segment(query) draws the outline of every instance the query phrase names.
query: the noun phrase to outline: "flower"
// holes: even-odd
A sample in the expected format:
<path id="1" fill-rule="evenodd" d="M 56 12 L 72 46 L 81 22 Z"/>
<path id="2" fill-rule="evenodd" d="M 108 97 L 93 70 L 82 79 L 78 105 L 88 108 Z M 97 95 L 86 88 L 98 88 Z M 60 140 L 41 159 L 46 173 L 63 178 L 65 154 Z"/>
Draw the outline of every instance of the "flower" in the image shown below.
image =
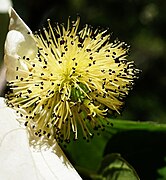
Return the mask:
<path id="1" fill-rule="evenodd" d="M 29 147 L 27 132 L 24 128 L 20 128 L 19 124 L 16 120 L 16 115 L 14 109 L 8 108 L 5 104 L 4 98 L 0 97 L 0 155 L 0 179 L 6 180 L 7 179 L 23 179 L 44 180 L 42 179 L 56 180 L 60 179 L 61 180 L 71 179 L 76 180 L 80 180 L 81 178 L 70 163 L 62 151 L 57 143 L 53 148 L 46 151 L 44 150 L 36 151 Z"/>
<path id="2" fill-rule="evenodd" d="M 90 26 L 86 25 L 82 30 L 78 30 L 79 27 L 80 17 L 75 21 L 68 20 L 67 28 L 63 25 L 58 25 L 52 26 L 50 20 L 48 20 L 48 27 L 42 29 L 34 34 L 20 18 L 12 8 L 11 13 L 10 26 L 6 41 L 5 52 L 5 60 L 7 68 L 7 76 L 8 86 L 10 90 L 6 97 L 7 105 L 15 109 L 19 115 L 20 121 L 24 123 L 27 128 L 32 139 L 32 144 L 41 144 L 49 140 L 50 144 L 54 139 L 57 141 L 69 141 L 71 137 L 78 138 L 78 126 L 82 129 L 84 138 L 87 139 L 92 135 L 92 129 L 104 128 L 103 122 L 107 122 L 105 117 L 107 113 L 111 113 L 115 111 L 119 114 L 124 101 L 124 99 L 133 86 L 135 80 L 139 71 L 135 66 L 133 61 L 128 61 L 127 58 L 129 47 L 123 42 L 117 41 L 110 43 L 110 36 L 106 30 L 94 29 Z"/>

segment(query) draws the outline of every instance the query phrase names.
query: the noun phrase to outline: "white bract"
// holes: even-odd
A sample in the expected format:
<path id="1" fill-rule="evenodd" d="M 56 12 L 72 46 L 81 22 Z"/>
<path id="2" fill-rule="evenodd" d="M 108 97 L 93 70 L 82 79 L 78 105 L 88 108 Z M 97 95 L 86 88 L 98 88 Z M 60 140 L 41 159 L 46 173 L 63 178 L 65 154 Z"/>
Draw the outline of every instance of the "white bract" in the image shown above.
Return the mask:
<path id="1" fill-rule="evenodd" d="M 10 81 L 15 79 L 16 74 L 16 67 L 18 67 L 23 70 L 26 70 L 27 68 L 25 64 L 24 64 L 20 61 L 18 59 L 25 54 L 31 58 L 33 58 L 36 56 L 37 50 L 36 43 L 31 35 L 32 33 L 30 29 L 29 28 L 16 13 L 13 9 L 11 9 L 10 14 L 10 18 L 9 31 L 6 38 L 5 47 L 5 54 L 4 58 L 5 64 L 7 68 L 7 72 L 6 76 L 7 81 Z M 24 73 L 20 71 L 17 73 L 17 76 L 19 72 L 23 76 Z"/>
<path id="2" fill-rule="evenodd" d="M 19 124 L 16 119 L 17 118 L 14 111 L 10 108 L 6 107 L 4 100 L 4 98 L 0 98 L 0 163 L 0 179 L 5 180 L 46 180 L 64 180 L 68 179 L 74 180 L 81 179 L 77 172 L 75 170 L 67 159 L 57 143 L 54 149 L 39 151 L 37 152 L 33 149 L 29 147 L 29 142 L 26 129 L 20 128 Z M 53 151 L 56 152 L 57 153 L 53 153 Z"/>
<path id="3" fill-rule="evenodd" d="M 7 13 L 9 8 L 12 6 L 12 1 L 10 0 L 0 0 L 0 13 Z"/>

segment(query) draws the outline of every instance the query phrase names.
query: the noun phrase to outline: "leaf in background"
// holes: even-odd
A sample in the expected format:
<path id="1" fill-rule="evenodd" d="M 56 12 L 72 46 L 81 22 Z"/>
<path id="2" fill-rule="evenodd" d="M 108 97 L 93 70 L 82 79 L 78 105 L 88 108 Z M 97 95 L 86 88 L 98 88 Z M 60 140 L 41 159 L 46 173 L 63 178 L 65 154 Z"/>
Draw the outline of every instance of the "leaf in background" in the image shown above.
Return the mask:
<path id="1" fill-rule="evenodd" d="M 165 149 L 164 140 L 166 137 L 166 124 L 159 124 L 152 122 L 139 122 L 123 120 L 109 120 L 113 123 L 113 127 L 108 126 L 104 127 L 107 129 L 99 135 L 101 136 L 94 135 L 93 139 L 88 143 L 84 140 L 79 139 L 77 142 L 73 141 L 70 142 L 65 150 L 70 157 L 70 159 L 77 169 L 82 176 L 85 175 L 86 179 L 91 174 L 96 173 L 102 160 L 104 154 L 119 153 L 132 164 L 137 171 L 141 179 L 151 179 L 151 177 L 157 177 L 157 169 L 164 166 Z M 148 167 L 149 171 L 146 171 L 146 167 Z"/>
<path id="2" fill-rule="evenodd" d="M 139 180 L 139 178 L 136 172 L 132 166 L 124 159 L 119 155 L 121 154 L 113 153 L 104 157 L 103 162 L 102 160 L 101 166 L 99 171 L 100 175 L 100 177 L 92 178 L 94 179 L 111 180 Z"/>
<path id="3" fill-rule="evenodd" d="M 122 120 L 114 119 L 116 120 L 111 120 L 111 121 L 113 124 L 113 128 L 110 128 L 110 126 L 107 126 L 106 129 L 107 132 L 113 133 L 121 131 L 132 130 L 145 130 L 153 132 L 158 131 L 166 132 L 166 124 L 161 124 L 153 122 L 145 121 L 147 122 L 133 121 L 126 120 Z"/>
<path id="4" fill-rule="evenodd" d="M 119 130 L 116 134 L 111 137 L 106 146 L 104 154 L 116 153 L 120 153 L 130 164 L 132 164 L 138 173 L 140 178 L 144 180 L 153 179 L 155 180 L 159 178 L 158 170 L 166 165 L 164 161 L 164 157 L 166 157 L 166 146 L 165 142 L 166 136 L 166 131 L 164 131 L 164 124 L 162 129 L 162 126 L 156 126 L 156 124 L 150 126 L 145 129 L 144 124 L 143 122 L 142 125 L 142 131 L 141 128 L 141 123 L 138 125 L 140 129 L 131 129 L 127 130 L 123 129 L 124 130 Z"/>
<path id="5" fill-rule="evenodd" d="M 67 143 L 67 147 L 63 149 L 66 152 L 64 153 L 69 155 L 71 160 L 72 160 L 73 166 L 74 164 L 78 167 L 75 168 L 82 168 L 82 167 L 91 171 L 97 171 L 100 165 L 100 163 L 103 157 L 103 154 L 105 147 L 106 144 L 110 138 L 111 134 L 107 133 L 104 133 L 104 134 L 97 136 L 99 135 L 94 135 L 94 137 L 88 142 L 85 140 L 80 138 L 78 141 L 71 141 L 68 145 Z"/>

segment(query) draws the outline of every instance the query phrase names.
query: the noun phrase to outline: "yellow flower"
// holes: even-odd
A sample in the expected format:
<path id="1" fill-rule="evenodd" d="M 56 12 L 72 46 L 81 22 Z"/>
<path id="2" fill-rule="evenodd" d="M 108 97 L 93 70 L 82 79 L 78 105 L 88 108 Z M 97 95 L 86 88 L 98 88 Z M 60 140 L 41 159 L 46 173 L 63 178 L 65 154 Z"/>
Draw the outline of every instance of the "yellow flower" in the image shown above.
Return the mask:
<path id="1" fill-rule="evenodd" d="M 115 111 L 119 113 L 124 102 L 124 99 L 133 86 L 134 80 L 137 76 L 139 70 L 135 68 L 133 61 L 129 62 L 126 58 L 128 54 L 128 46 L 123 42 L 117 41 L 110 43 L 110 35 L 105 31 L 94 29 L 87 25 L 81 30 L 78 31 L 80 19 L 78 16 L 76 21 L 71 21 L 69 17 L 67 27 L 60 25 L 52 26 L 50 20 L 48 20 L 48 27 L 44 28 L 36 33 L 32 33 L 31 31 L 18 16 L 13 9 L 11 13 L 10 30 L 7 36 L 6 43 L 6 47 L 5 60 L 7 68 L 7 78 L 10 91 L 6 97 L 8 106 L 13 107 L 19 114 L 21 122 L 24 122 L 34 143 L 39 144 L 46 142 L 42 139 L 54 139 L 58 141 L 69 141 L 71 136 L 77 139 L 78 125 L 82 128 L 83 135 L 87 140 L 92 134 L 92 129 L 103 128 L 103 123 L 106 121 L 104 116 Z"/>

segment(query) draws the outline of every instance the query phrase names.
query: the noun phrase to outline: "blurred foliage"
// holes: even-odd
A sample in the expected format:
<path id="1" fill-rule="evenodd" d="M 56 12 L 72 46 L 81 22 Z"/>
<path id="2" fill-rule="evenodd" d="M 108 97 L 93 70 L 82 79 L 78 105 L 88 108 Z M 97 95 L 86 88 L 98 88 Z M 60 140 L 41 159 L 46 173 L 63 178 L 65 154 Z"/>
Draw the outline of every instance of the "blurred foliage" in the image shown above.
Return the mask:
<path id="1" fill-rule="evenodd" d="M 37 30 L 45 24 L 47 17 L 53 21 L 61 23 L 66 23 L 69 15 L 75 20 L 78 13 L 81 17 L 81 26 L 87 23 L 97 28 L 99 26 L 106 28 L 110 27 L 110 32 L 113 40 L 117 38 L 131 45 L 131 51 L 129 59 L 134 60 L 138 68 L 142 70 L 140 77 L 126 101 L 126 107 L 121 115 L 116 118 L 121 119 L 125 119 L 123 121 L 113 120 L 114 127 L 109 129 L 109 134 L 106 130 L 101 136 L 96 136 L 88 143 L 82 140 L 75 142 L 71 142 L 67 147 L 66 152 L 75 166 L 77 167 L 80 173 L 82 172 L 86 179 L 90 178 L 89 174 L 97 173 L 104 155 L 112 153 L 120 153 L 136 170 L 141 179 L 145 179 L 151 180 L 155 179 L 162 180 L 166 179 L 166 163 L 164 159 L 166 156 L 166 145 L 164 144 L 166 137 L 166 130 L 165 125 L 158 125 L 154 123 L 147 123 L 154 120 L 157 123 L 166 123 L 166 115 L 165 106 L 166 96 L 164 95 L 166 90 L 166 58 L 165 54 L 166 44 L 166 35 L 165 31 L 166 23 L 166 15 L 165 11 L 166 5 L 166 0 L 149 0 L 145 1 L 141 0 L 90 0 L 64 0 L 60 1 L 52 0 L 21 0 L 13 0 L 14 7 L 18 13 L 33 31 Z M 124 121 L 126 118 L 134 121 L 132 122 Z M 140 120 L 142 123 L 135 122 Z M 1 37 L 1 43 L 4 37 Z"/>

